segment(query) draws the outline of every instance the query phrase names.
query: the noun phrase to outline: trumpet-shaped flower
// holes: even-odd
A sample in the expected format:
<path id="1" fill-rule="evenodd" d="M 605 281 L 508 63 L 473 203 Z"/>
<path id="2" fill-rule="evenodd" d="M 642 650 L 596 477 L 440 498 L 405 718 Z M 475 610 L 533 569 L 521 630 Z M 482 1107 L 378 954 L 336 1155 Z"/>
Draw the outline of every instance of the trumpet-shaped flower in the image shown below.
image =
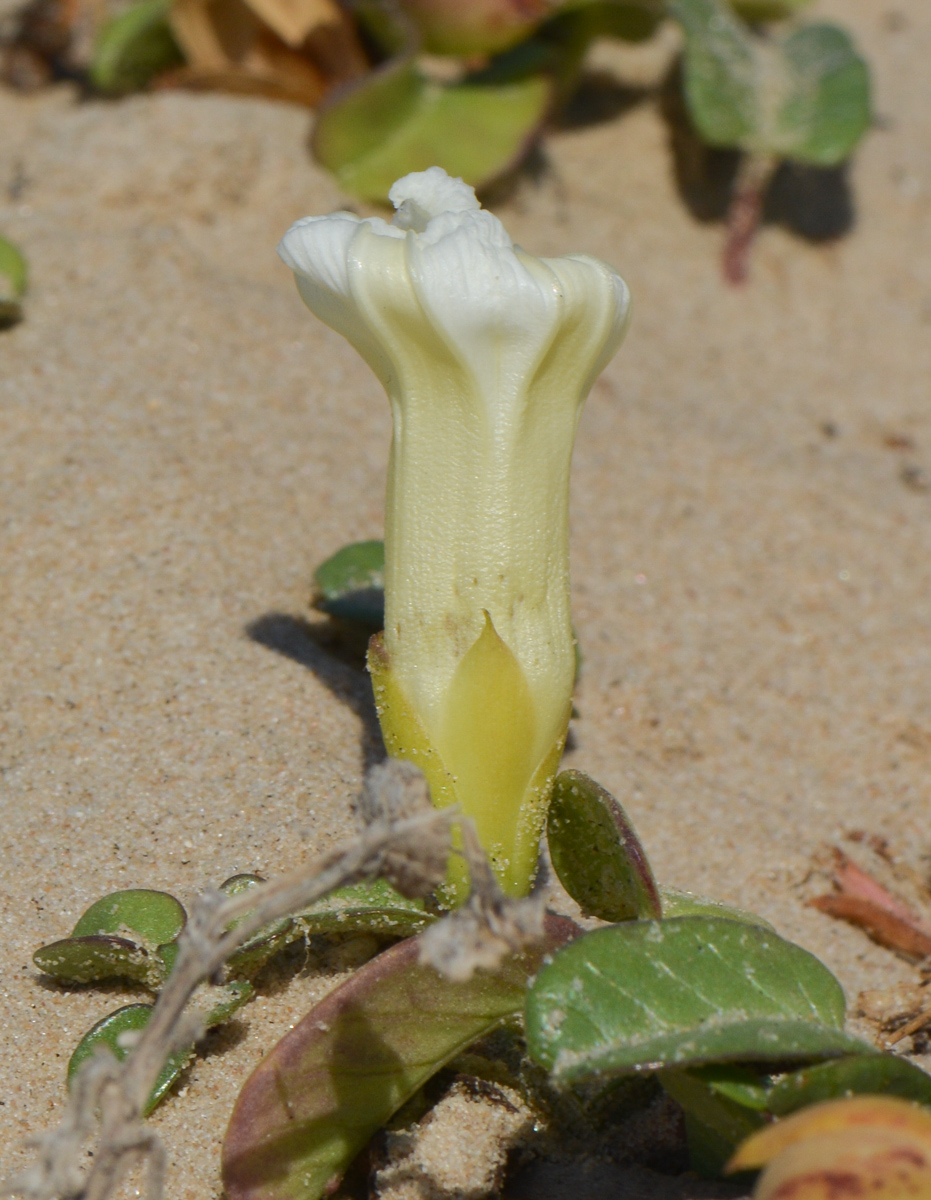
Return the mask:
<path id="1" fill-rule="evenodd" d="M 472 818 L 506 892 L 522 895 L 532 880 L 549 793 L 568 727 L 575 667 L 568 578 L 568 490 L 570 461 L 580 410 L 592 383 L 621 342 L 630 306 L 626 284 L 609 266 L 589 256 L 536 259 L 514 246 L 497 217 L 481 209 L 472 189 L 436 167 L 399 179 L 389 194 L 397 210 L 393 222 L 341 213 L 297 221 L 279 247 L 308 308 L 352 343 L 382 382 L 392 406 L 393 429 L 386 510 L 385 631 L 370 647 L 369 661 L 386 746 L 393 756 L 412 760 L 425 771 L 435 804 L 457 803 Z"/>

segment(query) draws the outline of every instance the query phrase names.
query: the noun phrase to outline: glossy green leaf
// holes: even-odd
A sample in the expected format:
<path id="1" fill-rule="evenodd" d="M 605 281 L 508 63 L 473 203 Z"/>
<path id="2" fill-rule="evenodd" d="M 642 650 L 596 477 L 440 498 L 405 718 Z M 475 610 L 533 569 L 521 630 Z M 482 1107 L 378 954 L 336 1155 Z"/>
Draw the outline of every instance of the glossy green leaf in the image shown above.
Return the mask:
<path id="1" fill-rule="evenodd" d="M 361 624 L 376 632 L 384 626 L 384 543 L 378 539 L 347 545 L 319 566 L 314 573 L 315 607 L 333 617 Z"/>
<path id="2" fill-rule="evenodd" d="M 309 934 L 334 934 L 347 935 L 365 933 L 402 938 L 418 933 L 437 918 L 426 909 L 422 901 L 406 899 L 384 880 L 376 880 L 336 890 L 315 905 L 299 913 L 297 919 Z"/>
<path id="3" fill-rule="evenodd" d="M 664 1088 L 684 1109 L 691 1168 L 700 1174 L 709 1176 L 720 1174 L 738 1144 L 766 1122 L 766 1114 L 755 1105 L 747 1105 L 733 1098 L 733 1087 L 728 1087 L 726 1078 L 722 1078 L 725 1087 L 716 1087 L 714 1077 L 703 1078 L 700 1071 L 685 1071 L 669 1070 L 660 1073 L 660 1080 Z M 748 1084 L 743 1082 L 743 1092 L 737 1091 L 744 1098 L 747 1094 Z M 765 1100 L 765 1089 L 759 1088 L 762 1095 Z"/>
<path id="4" fill-rule="evenodd" d="M 148 987 L 158 988 L 168 974 L 162 959 L 134 941 L 113 935 L 90 935 L 92 936 L 66 938 L 39 948 L 33 955 L 33 962 L 42 971 L 64 982 L 81 984 L 113 978 L 131 979 Z"/>
<path id="5" fill-rule="evenodd" d="M 624 810 L 614 797 L 583 772 L 568 769 L 556 777 L 547 820 L 547 837 L 553 866 L 563 885 L 585 914 L 611 922 L 661 916 L 660 896 L 645 852 Z"/>
<path id="6" fill-rule="evenodd" d="M 495 83 L 464 81 L 449 87 L 428 79 L 411 59 L 403 58 L 365 77 L 348 92 L 343 92 L 320 111 L 315 128 L 313 144 L 316 156 L 346 190 L 366 200 L 385 202 L 392 183 L 401 176 L 436 164 L 475 187 L 486 184 L 511 167 L 526 150 L 544 117 L 551 99 L 551 82 L 542 75 Z"/>
<path id="7" fill-rule="evenodd" d="M 660 885 L 659 892 L 662 903 L 662 914 L 665 919 L 686 916 L 703 916 L 724 918 L 772 930 L 773 926 L 763 918 L 756 914 L 733 906 L 686 891 Z"/>
<path id="8" fill-rule="evenodd" d="M 70 1087 L 79 1068 L 101 1047 L 109 1049 L 120 1062 L 130 1053 L 131 1045 L 121 1043 L 122 1035 L 139 1035 L 147 1025 L 154 1008 L 148 1004 L 133 1004 L 114 1011 L 95 1024 L 82 1039 L 72 1055 L 67 1068 L 67 1078 Z M 200 1006 L 204 1012 L 204 1025 L 209 1028 L 227 1019 L 252 997 L 253 990 L 248 983 L 239 982 L 216 987 L 205 987 L 199 995 Z M 145 1116 L 149 1114 L 165 1096 L 193 1056 L 193 1045 L 177 1050 L 166 1060 L 144 1109 Z"/>
<path id="9" fill-rule="evenodd" d="M 842 1058 L 804 1068 L 786 1076 L 773 1086 L 768 1095 L 767 1106 L 771 1113 L 781 1116 L 823 1101 L 862 1093 L 894 1096 L 931 1106 L 931 1075 L 907 1060 L 888 1054 L 874 1053 Z"/>
<path id="10" fill-rule="evenodd" d="M 710 145 L 740 148 L 758 155 L 774 155 L 821 167 L 837 165 L 850 154 L 870 123 L 869 71 L 845 31 L 827 24 L 804 26 L 777 37 L 763 38 L 756 35 L 720 0 L 670 0 L 670 12 L 679 20 L 685 33 L 684 84 L 689 111 L 700 134 Z"/>
<path id="11" fill-rule="evenodd" d="M 104 92 L 125 93 L 142 89 L 158 74 L 182 64 L 184 60 L 167 20 L 172 0 L 141 0 L 122 11 L 103 26 L 95 44 L 90 65 L 90 78 L 95 87 Z"/>
<path id="12" fill-rule="evenodd" d="M 473 1041 L 521 1011 L 529 976 L 539 968 L 544 952 L 579 932 L 572 922 L 550 917 L 548 925 L 549 942 L 534 952 L 507 961 L 494 972 L 479 972 L 468 982 L 452 983 L 421 962 L 416 938 L 399 943 L 369 962 L 325 998 L 273 1049 L 245 1084 L 233 1113 L 223 1146 L 223 1179 L 229 1200 L 315 1200 L 333 1190 L 348 1165 L 369 1139 L 430 1077 Z"/>
<path id="13" fill-rule="evenodd" d="M 769 931 L 727 919 L 682 917 L 660 921 L 630 922 L 591 932 L 558 953 L 536 978 L 527 1000 L 527 1036 L 531 1056 L 564 1083 L 648 1069 L 688 1066 L 717 1061 L 773 1061 L 821 1059 L 864 1050 L 865 1044 L 843 1032 L 844 998 L 839 983 L 814 956 Z"/>
<path id="14" fill-rule="evenodd" d="M 127 889 L 106 896 L 95 902 L 79 919 L 72 932 L 72 938 L 100 934 L 115 934 L 154 948 L 175 939 L 186 924 L 186 913 L 179 901 L 166 892 L 144 889 Z"/>
<path id="15" fill-rule="evenodd" d="M 98 1047 L 107 1047 L 120 1062 L 128 1055 L 130 1047 L 120 1043 L 121 1036 L 139 1034 L 146 1027 L 154 1007 L 146 1004 L 133 1004 L 114 1011 L 95 1024 L 82 1039 L 72 1055 L 68 1065 L 67 1076 L 70 1086 L 79 1068 L 96 1052 Z M 144 1110 L 147 1116 L 165 1096 L 192 1057 L 192 1048 L 185 1048 L 174 1052 L 166 1062 L 150 1095 Z"/>

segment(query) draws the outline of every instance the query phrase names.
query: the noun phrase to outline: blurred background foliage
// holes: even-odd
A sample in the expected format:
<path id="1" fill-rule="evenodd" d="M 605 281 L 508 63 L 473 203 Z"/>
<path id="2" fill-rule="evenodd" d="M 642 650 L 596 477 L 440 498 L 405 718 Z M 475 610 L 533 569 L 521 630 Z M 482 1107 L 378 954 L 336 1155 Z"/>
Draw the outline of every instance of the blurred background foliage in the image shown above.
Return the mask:
<path id="1" fill-rule="evenodd" d="M 299 0 L 29 0 L 6 20 L 0 68 L 7 85 L 27 91 L 61 78 L 77 79 L 90 92 L 118 96 L 153 87 L 221 90 L 295 102 L 317 110 L 312 145 L 315 156 L 351 197 L 382 204 L 394 179 L 437 163 L 485 192 L 511 177 L 578 96 L 589 48 L 601 38 L 643 44 L 672 22 L 680 31 L 681 52 L 666 88 L 691 136 L 703 147 L 733 154 L 732 168 L 725 183 L 728 232 L 723 271 L 733 283 L 745 278 L 748 250 L 768 193 L 783 163 L 814 171 L 835 170 L 848 158 L 870 123 L 869 70 L 843 28 L 804 19 L 805 0 Z"/>

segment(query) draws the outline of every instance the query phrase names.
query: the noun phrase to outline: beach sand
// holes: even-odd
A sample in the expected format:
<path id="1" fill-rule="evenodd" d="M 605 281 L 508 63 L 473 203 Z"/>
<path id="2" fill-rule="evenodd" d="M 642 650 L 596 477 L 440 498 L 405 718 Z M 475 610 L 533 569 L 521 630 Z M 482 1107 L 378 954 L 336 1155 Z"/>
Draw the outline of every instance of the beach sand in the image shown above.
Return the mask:
<path id="1" fill-rule="evenodd" d="M 366 676 L 305 630 L 312 568 L 347 541 L 380 536 L 390 415 L 379 386 L 351 349 L 306 312 L 274 247 L 293 219 L 344 205 L 338 187 L 308 156 L 306 112 L 256 100 L 168 93 L 81 104 L 67 86 L 31 97 L 0 94 L 0 229 L 27 253 L 33 279 L 24 323 L 0 336 L 2 747 L 0 850 L 0 1176 L 28 1162 L 24 1141 L 58 1118 L 69 1052 L 94 1020 L 138 995 L 121 988 L 60 991 L 30 964 L 35 947 L 63 936 L 93 899 L 123 886 L 163 887 L 185 900 L 237 871 L 284 872 L 351 835 L 350 802 L 379 747 Z M 848 994 L 916 977 L 914 969 L 858 932 L 804 906 L 813 853 L 853 829 L 882 834 L 919 869 L 927 869 L 931 751 L 931 80 L 931 22 L 921 0 L 834 2 L 814 9 L 851 27 L 873 65 L 877 122 L 848 174 L 857 225 L 843 240 L 814 245 L 769 225 L 756 244 L 749 287 L 730 290 L 719 279 L 720 225 L 696 222 L 675 189 L 667 123 L 649 98 L 604 123 L 555 133 L 546 143 L 547 169 L 497 207 L 514 238 L 535 254 L 596 253 L 621 269 L 634 293 L 635 317 L 626 344 L 595 386 L 582 422 L 573 470 L 572 555 L 575 619 L 584 659 L 568 765 L 589 771 L 625 803 L 661 881 L 753 908 L 829 964 Z M 217 1197 L 219 1142 L 236 1093 L 252 1066 L 349 965 L 332 959 L 323 973 L 303 973 L 261 994 L 152 1120 L 169 1145 L 171 1200 Z"/>

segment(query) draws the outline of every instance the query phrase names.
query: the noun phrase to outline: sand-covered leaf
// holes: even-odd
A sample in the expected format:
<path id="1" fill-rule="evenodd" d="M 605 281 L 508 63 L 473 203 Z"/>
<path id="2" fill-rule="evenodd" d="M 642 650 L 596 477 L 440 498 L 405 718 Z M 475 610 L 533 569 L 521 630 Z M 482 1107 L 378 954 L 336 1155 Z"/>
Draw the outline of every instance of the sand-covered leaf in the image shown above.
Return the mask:
<path id="1" fill-rule="evenodd" d="M 90 76 L 95 87 L 104 92 L 125 93 L 142 89 L 157 75 L 182 64 L 184 60 L 168 21 L 171 0 L 141 0 L 124 9 L 103 26 L 95 44 L 90 65 Z"/>
<path id="2" fill-rule="evenodd" d="M 168 975 L 172 958 L 170 947 L 186 925 L 186 913 L 179 901 L 166 892 L 144 889 L 128 889 L 107 895 L 94 903 L 79 919 L 69 937 L 42 947 L 34 953 L 33 960 L 39 969 L 66 982 L 84 983 L 116 977 L 128 978 L 157 989 Z"/>
<path id="3" fill-rule="evenodd" d="M 684 85 L 689 112 L 702 138 L 713 146 L 739 148 L 758 155 L 774 155 L 821 167 L 837 165 L 850 154 L 870 123 L 869 70 L 845 31 L 827 24 L 804 26 L 764 39 L 746 26 L 722 0 L 670 0 L 670 10 L 685 32 Z"/>
<path id="4" fill-rule="evenodd" d="M 375 631 L 382 629 L 384 624 L 384 542 L 380 540 L 369 540 L 347 545 L 316 568 L 313 578 L 315 591 L 314 604 L 317 609 L 341 620 L 359 623 Z"/>
<path id="5" fill-rule="evenodd" d="M 688 1066 L 717 1061 L 765 1061 L 818 1060 L 865 1050 L 864 1044 L 843 1032 L 844 996 L 838 981 L 814 956 L 763 928 L 715 918 L 685 917 L 664 920 L 631 922 L 592 932 L 560 951 L 540 973 L 527 996 L 527 1037 L 531 1056 L 566 1083 L 648 1069 Z"/>
<path id="6" fill-rule="evenodd" d="M 842 1058 L 805 1067 L 784 1077 L 771 1088 L 765 1105 L 771 1113 L 781 1116 L 824 1101 L 860 1094 L 889 1095 L 931 1106 L 931 1075 L 906 1059 L 889 1054 L 870 1054 Z"/>
<path id="7" fill-rule="evenodd" d="M 394 180 L 408 173 L 436 165 L 478 187 L 500 176 L 520 158 L 540 126 L 551 100 L 552 88 L 549 78 L 539 74 L 496 83 L 467 79 L 449 86 L 426 77 L 411 58 L 404 57 L 381 68 L 332 100 L 321 110 L 315 127 L 313 145 L 317 159 L 333 173 L 341 186 L 362 199 L 384 203 Z"/>
<path id="8" fill-rule="evenodd" d="M 233 974 L 251 975 L 258 971 L 268 960 L 301 934 L 291 918 L 281 918 L 259 930 L 233 953 L 227 961 L 227 968 Z M 265 882 L 262 877 L 254 874 L 243 873 L 230 877 L 221 884 L 219 890 L 229 898 L 258 888 Z M 246 919 L 247 912 L 234 925 Z"/>
<path id="9" fill-rule="evenodd" d="M 301 911 L 297 918 L 307 933 L 347 935 L 365 933 L 402 938 L 418 933 L 437 918 L 428 911 L 422 901 L 405 898 L 383 879 L 338 889 L 310 908 Z"/>
<path id="10" fill-rule="evenodd" d="M 583 772 L 570 770 L 559 773 L 555 782 L 547 820 L 547 838 L 553 866 L 563 885 L 585 914 L 614 922 L 661 915 L 660 897 L 647 856 L 624 809 L 612 795 Z"/>
<path id="11" fill-rule="evenodd" d="M 168 973 L 161 957 L 128 938 L 103 934 L 62 939 L 39 948 L 33 955 L 33 962 L 43 972 L 67 983 L 84 984 L 114 978 L 130 979 L 150 987 L 159 987 Z"/>
<path id="12" fill-rule="evenodd" d="M 572 922 L 550 917 L 547 928 L 548 942 L 520 957 L 509 959 L 495 971 L 479 971 L 467 982 L 452 983 L 421 962 L 416 938 L 400 942 L 365 965 L 325 998 L 273 1049 L 245 1084 L 233 1113 L 223 1146 L 223 1178 L 229 1200 L 315 1200 L 333 1190 L 349 1163 L 374 1134 L 434 1073 L 475 1040 L 522 1010 L 528 977 L 538 970 L 544 954 L 578 931 Z"/>
<path id="13" fill-rule="evenodd" d="M 792 1196 L 792 1200 L 835 1200 L 839 1197 L 867 1197 L 872 1200 L 931 1200 L 931 1114 L 924 1108 L 895 1097 L 859 1096 L 815 1105 L 750 1135 L 727 1165 L 730 1172 L 765 1167 L 754 1191 L 755 1200 L 774 1200 Z"/>

